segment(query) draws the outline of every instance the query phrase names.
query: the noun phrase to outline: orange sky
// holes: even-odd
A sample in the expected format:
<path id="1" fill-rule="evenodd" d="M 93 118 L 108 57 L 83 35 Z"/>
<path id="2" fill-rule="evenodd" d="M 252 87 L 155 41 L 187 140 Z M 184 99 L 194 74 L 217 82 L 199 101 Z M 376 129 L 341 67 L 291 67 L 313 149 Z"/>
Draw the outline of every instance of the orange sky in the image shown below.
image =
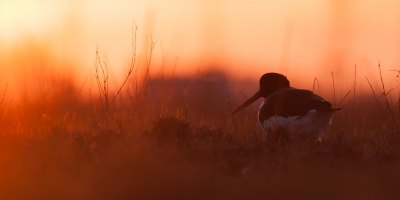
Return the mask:
<path id="1" fill-rule="evenodd" d="M 42 56 L 51 56 L 54 61 L 47 68 L 65 67 L 82 79 L 92 76 L 96 44 L 99 46 L 100 54 L 111 69 L 115 77 L 121 76 L 127 68 L 131 58 L 131 30 L 134 19 L 138 27 L 138 51 L 143 53 L 150 36 L 157 41 L 154 51 L 154 59 L 151 74 L 158 74 L 163 59 L 166 69 L 165 73 L 169 73 L 177 58 L 176 75 L 192 75 L 199 70 L 205 70 L 212 66 L 220 66 L 233 77 L 258 79 L 263 72 L 274 71 L 284 73 L 300 87 L 309 87 L 315 77 L 321 79 L 330 78 L 332 70 L 339 80 L 337 84 L 352 85 L 354 65 L 358 68 L 357 78 L 365 83 L 364 76 L 368 76 L 374 85 L 380 86 L 377 74 L 377 58 L 381 61 L 382 68 L 388 81 L 396 84 L 395 73 L 388 71 L 392 69 L 399 69 L 400 41 L 400 1 L 391 0 L 376 1 L 372 0 L 306 0 L 302 1 L 290 0 L 275 1 L 207 0 L 152 0 L 144 1 L 126 0 L 104 1 L 100 0 L 70 1 L 32 0 L 1 0 L 0 5 L 0 61 L 2 74 L 13 73 L 18 74 L 32 68 L 31 59 L 38 65 L 43 62 L 32 54 L 38 48 L 45 52 Z M 5 77 L 0 85 L 7 81 Z"/>

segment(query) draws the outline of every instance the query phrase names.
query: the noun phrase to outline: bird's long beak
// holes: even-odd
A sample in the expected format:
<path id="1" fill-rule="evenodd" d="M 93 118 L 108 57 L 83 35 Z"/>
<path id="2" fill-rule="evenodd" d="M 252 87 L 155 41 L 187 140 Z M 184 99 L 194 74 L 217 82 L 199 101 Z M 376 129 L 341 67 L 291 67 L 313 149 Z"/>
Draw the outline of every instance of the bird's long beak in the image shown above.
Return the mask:
<path id="1" fill-rule="evenodd" d="M 258 99 L 262 97 L 261 94 L 260 90 L 259 92 L 258 90 L 255 94 L 242 104 L 233 111 L 232 114 L 234 114 L 240 111 L 248 106 Z"/>

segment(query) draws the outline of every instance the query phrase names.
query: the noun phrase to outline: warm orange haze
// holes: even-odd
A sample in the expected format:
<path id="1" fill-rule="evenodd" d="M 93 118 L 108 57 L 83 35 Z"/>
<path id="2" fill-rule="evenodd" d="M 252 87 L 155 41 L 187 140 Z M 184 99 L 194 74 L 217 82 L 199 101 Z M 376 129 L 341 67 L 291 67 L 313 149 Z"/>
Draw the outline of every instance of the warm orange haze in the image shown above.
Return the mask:
<path id="1" fill-rule="evenodd" d="M 218 198 L 261 199 L 274 196 L 278 199 L 384 199 L 398 199 L 400 156 L 400 1 L 344 0 L 223 1 L 219 0 L 150 0 L 146 1 L 132 0 L 98 1 L 1 0 L 0 8 L 0 199 L 214 199 Z M 312 91 L 330 103 L 319 102 L 335 113 L 331 127 L 332 112 L 327 118 L 320 142 L 296 141 L 287 136 L 291 134 L 277 129 L 266 135 L 258 126 L 257 112 L 262 99 L 254 102 L 250 95 L 258 94 L 260 76 L 268 72 L 275 72 L 285 75 L 293 87 Z M 310 98 L 321 98 L 308 92 Z M 240 112 L 230 115 L 238 106 Z"/>
<path id="2" fill-rule="evenodd" d="M 38 66 L 23 64 L 29 59 L 55 60 L 43 66 L 50 69 L 59 68 L 72 72 L 80 83 L 91 76 L 96 45 L 115 78 L 124 73 L 130 62 L 132 50 L 132 27 L 135 21 L 138 26 L 138 50 L 141 54 L 142 63 L 146 59 L 144 53 L 151 39 L 157 41 L 150 71 L 151 76 L 156 76 L 163 72 L 170 75 L 174 71 L 175 76 L 192 76 L 197 73 L 212 68 L 219 68 L 234 78 L 246 78 L 257 79 L 262 73 L 273 71 L 285 74 L 302 87 L 309 87 L 315 77 L 323 80 L 329 77 L 332 70 L 341 80 L 338 84 L 339 88 L 350 86 L 353 82 L 347 74 L 352 73 L 354 65 L 358 65 L 358 80 L 364 83 L 364 76 L 368 76 L 373 84 L 378 84 L 376 66 L 379 58 L 382 63 L 384 76 L 390 76 L 389 69 L 398 69 L 399 41 L 398 37 L 400 33 L 399 18 L 400 3 L 396 1 L 318 1 L 314 0 L 300 1 L 249 1 L 182 1 L 178 0 L 160 1 L 67 1 L 62 3 L 50 1 L 2 1 L 0 5 L 0 21 L 1 63 L 2 77 L 6 74 L 17 74 Z M 12 84 L 13 80 L 2 78 L 3 83 L 8 82 Z M 41 51 L 41 58 L 32 54 Z M 321 80 L 321 84 L 330 83 Z"/>

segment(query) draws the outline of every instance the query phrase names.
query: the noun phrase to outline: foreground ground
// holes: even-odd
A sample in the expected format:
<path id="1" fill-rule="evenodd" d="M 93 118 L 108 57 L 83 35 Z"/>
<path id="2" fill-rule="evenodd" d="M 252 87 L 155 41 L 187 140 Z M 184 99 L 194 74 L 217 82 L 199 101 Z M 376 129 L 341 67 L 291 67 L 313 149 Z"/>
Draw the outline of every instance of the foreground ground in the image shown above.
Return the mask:
<path id="1" fill-rule="evenodd" d="M 174 80 L 176 86 L 163 89 L 165 84 L 154 81 L 148 83 L 147 93 L 134 96 L 122 95 L 110 107 L 105 106 L 104 96 L 78 100 L 80 92 L 63 83 L 63 88 L 22 101 L 15 106 L 0 105 L 3 115 L 0 121 L 0 199 L 267 199 L 400 199 L 400 173 L 400 149 L 398 108 L 398 104 L 392 105 L 390 112 L 380 103 L 377 107 L 374 96 L 363 97 L 355 108 L 353 99 L 348 99 L 342 104 L 343 110 L 335 116 L 333 125 L 325 134 L 321 142 L 292 141 L 283 133 L 264 135 L 256 125 L 255 109 L 250 108 L 235 116 L 230 115 L 232 105 L 238 105 L 241 101 L 223 94 L 229 94 L 227 81 L 202 82 Z"/>
<path id="2" fill-rule="evenodd" d="M 317 142 L 296 142 L 288 140 L 267 137 L 256 131 L 249 130 L 238 133 L 231 133 L 203 126 L 197 127 L 184 120 L 172 116 L 159 118 L 155 121 L 151 130 L 138 133 L 103 131 L 95 133 L 65 132 L 61 130 L 57 133 L 50 131 L 42 135 L 22 136 L 10 134 L 2 134 L 0 138 L 0 194 L 3 199 L 186 199 L 219 199 L 223 198 L 242 199 L 258 199 L 262 198 L 287 199 L 395 199 L 400 197 L 398 189 L 400 185 L 399 154 L 400 147 L 396 141 L 389 142 L 370 137 L 350 137 L 342 136 Z"/>

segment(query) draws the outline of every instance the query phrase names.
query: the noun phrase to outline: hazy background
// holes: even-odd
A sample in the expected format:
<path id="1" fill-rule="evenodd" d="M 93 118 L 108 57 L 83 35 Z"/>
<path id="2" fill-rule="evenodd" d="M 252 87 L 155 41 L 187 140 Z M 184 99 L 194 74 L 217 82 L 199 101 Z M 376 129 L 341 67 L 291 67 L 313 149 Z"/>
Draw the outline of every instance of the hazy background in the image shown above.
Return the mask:
<path id="1" fill-rule="evenodd" d="M 389 87 L 397 89 L 397 73 L 389 70 L 399 70 L 400 40 L 400 2 L 395 0 L 376 1 L 372 0 L 306 0 L 302 1 L 288 0 L 279 1 L 201 0 L 159 0 L 137 1 L 117 0 L 113 1 L 91 0 L 78 1 L 22 0 L 18 1 L 1 0 L 0 7 L 0 87 L 8 82 L 10 87 L 23 84 L 38 83 L 34 77 L 50 74 L 60 77 L 73 77 L 80 85 L 86 79 L 93 80 L 95 51 L 98 44 L 100 55 L 110 68 L 111 79 L 118 80 L 125 74 L 129 66 L 132 53 L 132 28 L 136 22 L 138 29 L 137 45 L 140 64 L 146 61 L 151 39 L 157 42 L 153 51 L 154 55 L 149 76 L 169 75 L 192 77 L 197 73 L 216 68 L 228 74 L 231 80 L 239 78 L 257 81 L 262 74 L 270 71 L 281 72 L 288 76 L 294 86 L 310 89 L 316 76 L 322 88 L 332 88 L 331 71 L 335 74 L 338 92 L 344 94 L 354 86 L 354 66 L 357 65 L 357 88 L 369 88 L 364 77 L 368 77 L 374 87 L 381 87 L 377 65 L 380 59 L 384 78 Z"/>

